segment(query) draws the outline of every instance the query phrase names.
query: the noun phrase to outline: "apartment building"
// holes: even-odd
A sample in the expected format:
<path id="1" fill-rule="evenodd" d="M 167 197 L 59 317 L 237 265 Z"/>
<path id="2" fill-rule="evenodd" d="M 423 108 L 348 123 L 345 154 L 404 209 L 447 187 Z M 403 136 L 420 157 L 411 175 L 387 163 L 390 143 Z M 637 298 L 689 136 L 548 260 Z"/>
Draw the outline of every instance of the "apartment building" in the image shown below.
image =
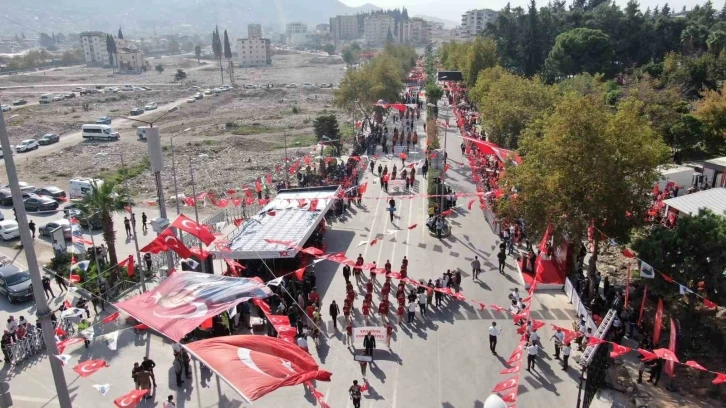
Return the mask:
<path id="1" fill-rule="evenodd" d="M 95 65 L 106 66 L 111 65 L 106 43 L 106 38 L 107 34 L 99 31 L 85 31 L 80 34 L 81 42 L 84 54 L 85 60 L 88 65 Z"/>
<path id="2" fill-rule="evenodd" d="M 261 38 L 261 26 L 258 24 L 250 24 L 248 27 L 248 39 L 237 39 L 237 48 L 239 67 L 250 67 L 271 65 L 271 56 L 270 39 Z"/>
<path id="3" fill-rule="evenodd" d="M 292 36 L 294 34 L 307 33 L 307 25 L 301 22 L 291 22 L 293 23 L 288 23 L 286 26 L 286 34 L 288 38 Z"/>
<path id="4" fill-rule="evenodd" d="M 138 73 L 143 72 L 146 64 L 144 53 L 140 50 L 136 48 L 127 47 L 117 48 L 117 54 L 116 54 L 118 73 Z"/>
<path id="5" fill-rule="evenodd" d="M 464 35 L 474 36 L 478 34 L 486 28 L 487 23 L 492 22 L 498 17 L 498 12 L 488 9 L 476 9 L 468 11 L 462 15 L 461 32 Z"/>
<path id="6" fill-rule="evenodd" d="M 315 27 L 315 31 L 319 33 L 328 32 L 330 31 L 330 25 L 327 23 L 320 23 L 322 24 L 317 24 Z"/>
<path id="7" fill-rule="evenodd" d="M 354 15 L 340 15 L 330 19 L 330 31 L 332 39 L 335 43 L 357 39 L 359 35 L 359 30 L 358 17 Z"/>
<path id="8" fill-rule="evenodd" d="M 364 20 L 364 40 L 367 45 L 381 45 L 385 43 L 389 32 L 395 37 L 396 33 L 395 21 L 393 17 L 385 14 L 376 14 L 372 15 L 366 16 Z"/>
<path id="9" fill-rule="evenodd" d="M 428 22 L 420 18 L 413 18 L 400 22 L 399 22 L 395 36 L 398 42 L 416 45 L 421 45 L 426 44 L 431 40 L 432 26 Z"/>
<path id="10" fill-rule="evenodd" d="M 248 27 L 248 38 L 262 38 L 262 28 L 260 24 L 249 24 Z"/>

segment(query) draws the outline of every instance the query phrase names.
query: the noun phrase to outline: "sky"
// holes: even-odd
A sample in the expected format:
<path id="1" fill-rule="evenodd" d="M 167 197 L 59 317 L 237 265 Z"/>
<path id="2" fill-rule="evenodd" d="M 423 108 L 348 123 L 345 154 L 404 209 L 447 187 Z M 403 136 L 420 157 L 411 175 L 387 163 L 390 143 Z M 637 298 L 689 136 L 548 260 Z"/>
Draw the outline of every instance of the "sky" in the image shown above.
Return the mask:
<path id="1" fill-rule="evenodd" d="M 481 8 L 487 8 L 498 10 L 502 8 L 507 4 L 508 0 L 489 0 L 485 1 L 479 0 L 339 0 L 350 6 L 359 6 L 368 3 L 384 8 L 398 8 L 405 6 L 409 11 L 409 15 L 425 15 L 460 22 L 462 14 L 470 9 Z M 671 9 L 680 11 L 684 5 L 689 9 L 698 4 L 702 4 L 706 1 L 684 0 L 639 0 L 642 9 L 649 7 L 653 8 L 657 5 L 668 3 Z M 525 7 L 529 4 L 529 0 L 510 0 L 511 7 L 520 6 Z M 716 9 L 720 10 L 723 5 L 722 2 L 712 0 Z M 622 8 L 627 4 L 628 0 L 615 0 Z M 538 0 L 538 5 L 545 5 L 550 0 Z"/>

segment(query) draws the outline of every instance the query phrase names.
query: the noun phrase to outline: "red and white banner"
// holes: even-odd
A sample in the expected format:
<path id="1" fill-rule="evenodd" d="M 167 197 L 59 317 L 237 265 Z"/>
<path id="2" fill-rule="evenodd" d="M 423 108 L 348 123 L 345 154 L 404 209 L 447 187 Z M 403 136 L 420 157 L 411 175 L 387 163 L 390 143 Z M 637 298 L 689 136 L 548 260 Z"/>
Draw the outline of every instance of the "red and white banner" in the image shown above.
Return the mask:
<path id="1" fill-rule="evenodd" d="M 249 402 L 253 401 L 281 387 L 297 385 L 311 380 L 330 381 L 331 373 L 320 369 L 314 359 L 306 352 L 295 345 L 277 338 L 251 335 L 238 335 L 212 338 L 191 343 L 186 346 L 191 353 L 218 374 Z"/>
<path id="2" fill-rule="evenodd" d="M 653 336 L 652 338 L 654 347 L 657 347 L 659 342 L 662 323 L 663 313 L 663 305 L 662 298 L 659 298 L 658 304 L 654 321 Z"/>
<path id="3" fill-rule="evenodd" d="M 385 327 L 369 326 L 364 326 L 362 327 L 353 327 L 352 332 L 354 344 L 358 341 L 362 342 L 366 335 L 370 332 L 374 337 L 378 341 L 385 341 L 387 336 L 386 329 Z"/>
<path id="4" fill-rule="evenodd" d="M 83 378 L 86 378 L 93 374 L 100 369 L 109 366 L 104 360 L 87 360 L 80 363 L 72 369 Z"/>
<path id="5" fill-rule="evenodd" d="M 240 303 L 253 298 L 265 298 L 272 295 L 271 290 L 259 279 L 239 278 L 180 271 L 167 278 L 157 287 L 145 293 L 115 304 L 117 308 L 158 332 L 177 342 L 207 319 L 228 310 Z"/>
<path id="6" fill-rule="evenodd" d="M 675 357 L 676 349 L 676 345 L 677 331 L 675 323 L 673 318 L 671 316 L 670 321 L 670 336 L 669 349 Z M 674 360 L 667 359 L 665 366 L 665 371 L 670 377 L 674 377 Z"/>
<path id="7" fill-rule="evenodd" d="M 120 408 L 133 408 L 137 406 L 141 401 L 145 394 L 146 395 L 149 390 L 132 390 L 132 391 L 114 400 L 115 405 Z"/>
<path id="8" fill-rule="evenodd" d="M 214 235 L 210 232 L 203 226 L 201 226 L 193 220 L 183 215 L 179 215 L 173 222 L 170 226 L 179 229 L 188 233 L 196 237 L 206 245 L 210 245 L 215 239 Z"/>

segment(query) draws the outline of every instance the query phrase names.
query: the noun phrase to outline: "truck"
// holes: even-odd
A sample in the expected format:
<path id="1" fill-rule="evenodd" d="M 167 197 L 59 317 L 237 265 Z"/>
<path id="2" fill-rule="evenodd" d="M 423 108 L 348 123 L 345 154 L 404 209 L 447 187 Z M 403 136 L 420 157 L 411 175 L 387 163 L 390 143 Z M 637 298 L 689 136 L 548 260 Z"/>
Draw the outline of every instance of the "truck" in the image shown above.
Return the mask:
<path id="1" fill-rule="evenodd" d="M 71 200 L 78 199 L 82 199 L 91 192 L 94 185 L 98 188 L 105 182 L 101 179 L 97 179 L 77 177 L 70 180 L 69 197 Z"/>

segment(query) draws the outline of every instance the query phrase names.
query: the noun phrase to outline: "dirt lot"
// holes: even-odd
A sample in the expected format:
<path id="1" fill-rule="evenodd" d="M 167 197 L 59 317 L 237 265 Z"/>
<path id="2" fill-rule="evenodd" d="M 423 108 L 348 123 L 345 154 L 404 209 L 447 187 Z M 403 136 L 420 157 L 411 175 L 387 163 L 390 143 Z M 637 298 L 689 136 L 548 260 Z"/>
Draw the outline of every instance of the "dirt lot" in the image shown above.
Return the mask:
<path id="1" fill-rule="evenodd" d="M 77 138 L 81 124 L 92 122 L 100 116 L 108 115 L 114 118 L 113 127 L 122 134 L 119 142 L 94 142 L 84 141 L 63 146 L 44 146 L 31 155 L 15 154 L 21 180 L 37 185 L 55 185 L 67 189 L 69 179 L 77 176 L 92 177 L 118 170 L 121 164 L 117 155 L 98 156 L 102 152 L 124 154 L 125 164 L 139 174 L 130 182 L 139 202 L 151 200 L 155 195 L 152 175 L 144 164 L 147 153 L 146 143 L 137 139 L 133 122 L 118 117 L 127 115 L 131 108 L 153 101 L 159 104 L 180 103 L 180 109 L 165 116 L 154 125 L 161 129 L 166 171 L 162 174 L 167 197 L 173 194 L 173 186 L 170 137 L 175 135 L 174 144 L 179 191 L 191 195 L 189 159 L 194 159 L 196 189 L 221 191 L 254 181 L 254 177 L 263 175 L 282 162 L 285 134 L 291 155 L 309 153 L 313 145 L 312 122 L 317 115 L 324 113 L 337 113 L 342 124 L 346 116 L 331 108 L 332 89 L 302 89 L 302 83 L 339 83 L 344 73 L 342 61 L 307 54 L 275 55 L 272 67 L 248 69 L 235 68 L 235 89 L 217 96 L 205 95 L 204 99 L 189 104 L 183 101 L 194 93 L 187 89 L 194 84 L 203 88 L 219 86 L 219 70 L 210 64 L 198 66 L 196 61 L 176 59 L 149 60 L 153 66 L 161 60 L 167 67 L 164 73 L 148 72 L 137 76 L 113 75 L 109 71 L 96 68 L 74 68 L 45 75 L 0 78 L 0 86 L 12 86 L 34 77 L 35 88 L 4 95 L 3 99 L 16 98 L 26 94 L 28 101 L 37 100 L 37 96 L 30 92 L 41 92 L 54 89 L 46 86 L 67 83 L 110 83 L 140 85 L 169 81 L 176 66 L 194 65 L 187 69 L 188 79 L 183 85 L 152 87 L 153 91 L 97 95 L 13 110 L 6 118 L 12 144 L 26 138 L 37 137 L 49 132 Z M 243 89 L 243 84 L 273 83 L 273 89 Z M 299 88 L 282 88 L 287 83 L 298 83 Z M 0 180 L 5 179 L 4 169 L 0 167 Z M 225 69 L 225 84 L 230 81 Z M 145 117 L 157 117 L 156 112 Z M 160 107 L 158 115 L 165 113 Z"/>

